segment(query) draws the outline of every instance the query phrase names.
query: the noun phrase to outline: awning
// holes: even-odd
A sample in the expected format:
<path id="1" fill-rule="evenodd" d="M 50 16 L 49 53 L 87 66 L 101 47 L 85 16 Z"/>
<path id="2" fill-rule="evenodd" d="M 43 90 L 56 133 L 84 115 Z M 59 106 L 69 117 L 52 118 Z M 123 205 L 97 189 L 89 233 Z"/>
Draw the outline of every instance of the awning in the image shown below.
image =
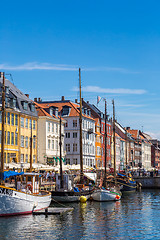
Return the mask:
<path id="1" fill-rule="evenodd" d="M 14 171 L 8 170 L 10 171 L 5 171 L 3 174 L 3 179 L 5 180 L 7 178 L 14 176 L 23 175 L 24 173 L 25 172 L 21 172 L 19 173 Z"/>

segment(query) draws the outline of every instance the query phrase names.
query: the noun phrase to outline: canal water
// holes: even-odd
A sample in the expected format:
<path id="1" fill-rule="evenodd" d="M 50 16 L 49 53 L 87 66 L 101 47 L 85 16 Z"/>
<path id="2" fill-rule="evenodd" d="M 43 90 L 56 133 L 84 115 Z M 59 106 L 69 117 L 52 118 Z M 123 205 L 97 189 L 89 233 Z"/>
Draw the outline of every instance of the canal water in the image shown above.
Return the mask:
<path id="1" fill-rule="evenodd" d="M 42 240 L 51 239 L 106 239 L 110 240 L 115 239 L 121 240 L 123 239 L 127 240 L 132 239 L 160 239 L 160 190 L 143 190 L 140 192 L 125 194 L 119 202 L 108 202 L 104 203 L 92 202 L 88 202 L 85 204 L 76 203 L 72 204 L 67 204 L 66 206 L 75 208 L 73 212 L 69 212 L 62 215 L 54 215 L 46 217 L 43 215 L 31 216 L 33 215 L 11 217 L 7 218 L 0 218 L 0 239 L 8 239 L 12 240 L 19 239 L 44 239 Z"/>

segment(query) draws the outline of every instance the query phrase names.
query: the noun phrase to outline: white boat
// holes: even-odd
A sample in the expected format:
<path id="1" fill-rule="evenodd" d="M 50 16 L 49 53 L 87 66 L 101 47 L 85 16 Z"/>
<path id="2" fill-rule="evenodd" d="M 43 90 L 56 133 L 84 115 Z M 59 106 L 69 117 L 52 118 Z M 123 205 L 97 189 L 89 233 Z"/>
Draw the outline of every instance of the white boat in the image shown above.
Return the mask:
<path id="1" fill-rule="evenodd" d="M 117 201 L 121 199 L 121 195 L 119 193 L 115 192 L 105 189 L 98 188 L 100 189 L 95 189 L 92 195 L 91 196 L 94 201 L 98 201 L 102 202 L 101 201 L 105 202 L 106 201 Z"/>
<path id="2" fill-rule="evenodd" d="M 6 186 L 0 185 L 0 216 L 7 216 L 23 214 L 30 214 L 34 211 L 36 211 L 47 208 L 50 204 L 51 200 L 51 193 L 50 193 L 46 191 L 39 191 L 39 174 L 37 173 L 26 173 L 21 176 L 18 176 L 19 179 L 17 179 L 15 188 Z M 23 180 L 25 179 L 26 181 Z"/>

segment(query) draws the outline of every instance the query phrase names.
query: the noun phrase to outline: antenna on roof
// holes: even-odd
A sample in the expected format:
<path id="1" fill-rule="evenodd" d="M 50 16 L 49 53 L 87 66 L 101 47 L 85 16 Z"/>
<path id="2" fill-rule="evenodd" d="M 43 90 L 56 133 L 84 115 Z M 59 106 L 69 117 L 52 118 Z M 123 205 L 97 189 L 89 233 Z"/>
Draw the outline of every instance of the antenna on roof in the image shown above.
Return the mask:
<path id="1" fill-rule="evenodd" d="M 13 78 L 11 73 L 6 74 L 8 73 L 5 74 L 5 75 L 9 75 L 13 84 L 14 84 Z"/>

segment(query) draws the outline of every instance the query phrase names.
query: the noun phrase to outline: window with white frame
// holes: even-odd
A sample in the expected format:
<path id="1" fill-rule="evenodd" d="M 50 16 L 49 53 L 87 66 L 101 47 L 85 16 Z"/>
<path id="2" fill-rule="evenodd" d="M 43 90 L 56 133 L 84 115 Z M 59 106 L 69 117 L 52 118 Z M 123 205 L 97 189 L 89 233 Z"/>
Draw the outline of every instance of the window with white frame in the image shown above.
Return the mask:
<path id="1" fill-rule="evenodd" d="M 77 127 L 77 120 L 73 120 L 73 127 Z"/>
<path id="2" fill-rule="evenodd" d="M 25 122 L 26 120 L 25 124 L 25 128 L 29 129 L 28 128 L 28 118 L 26 118 Z"/>
<path id="3" fill-rule="evenodd" d="M 24 119 L 25 118 L 21 117 L 21 127 L 25 128 L 24 127 Z"/>
<path id="4" fill-rule="evenodd" d="M 75 143 L 73 143 L 73 152 L 77 152 L 77 144 Z"/>
<path id="5" fill-rule="evenodd" d="M 11 123 L 13 127 L 14 125 L 14 114 L 11 114 Z"/>
<path id="6" fill-rule="evenodd" d="M 26 154 L 25 157 L 25 162 L 28 163 L 28 154 Z"/>
<path id="7" fill-rule="evenodd" d="M 8 130 L 7 135 L 7 144 L 10 145 L 10 132 Z"/>
<path id="8" fill-rule="evenodd" d="M 25 140 L 25 147 L 28 148 L 28 137 L 26 135 Z"/>
<path id="9" fill-rule="evenodd" d="M 54 150 L 54 140 L 52 140 L 52 150 Z"/>
<path id="10" fill-rule="evenodd" d="M 48 149 L 50 149 L 51 140 L 49 138 L 48 141 Z"/>
<path id="11" fill-rule="evenodd" d="M 33 149 L 37 148 L 36 147 L 36 138 L 33 138 Z"/>
<path id="12" fill-rule="evenodd" d="M 33 163 L 37 162 L 36 161 L 36 157 L 37 156 L 33 155 Z"/>
<path id="13" fill-rule="evenodd" d="M 70 166 L 70 159 L 68 158 L 66 158 L 66 164 L 69 164 Z"/>
<path id="14" fill-rule="evenodd" d="M 36 128 L 36 122 L 37 121 L 33 120 L 33 130 L 37 129 Z"/>
<path id="15" fill-rule="evenodd" d="M 24 161 L 24 154 L 21 154 L 21 163 L 25 162 Z"/>
<path id="16" fill-rule="evenodd" d="M 58 140 L 56 140 L 56 150 L 58 150 Z"/>
<path id="17" fill-rule="evenodd" d="M 21 135 L 21 147 L 24 147 L 24 137 L 25 136 Z"/>
<path id="18" fill-rule="evenodd" d="M 73 164 L 77 165 L 78 163 L 77 158 L 73 158 Z"/>
<path id="19" fill-rule="evenodd" d="M 11 132 L 11 145 L 14 145 L 14 132 Z"/>
<path id="20" fill-rule="evenodd" d="M 66 151 L 69 152 L 70 152 L 70 144 L 66 144 Z"/>
<path id="21" fill-rule="evenodd" d="M 77 138 L 77 132 L 73 132 L 73 138 Z"/>
<path id="22" fill-rule="evenodd" d="M 48 132 L 50 132 L 50 123 L 48 121 Z"/>
<path id="23" fill-rule="evenodd" d="M 66 138 L 70 138 L 70 132 L 66 132 Z"/>

